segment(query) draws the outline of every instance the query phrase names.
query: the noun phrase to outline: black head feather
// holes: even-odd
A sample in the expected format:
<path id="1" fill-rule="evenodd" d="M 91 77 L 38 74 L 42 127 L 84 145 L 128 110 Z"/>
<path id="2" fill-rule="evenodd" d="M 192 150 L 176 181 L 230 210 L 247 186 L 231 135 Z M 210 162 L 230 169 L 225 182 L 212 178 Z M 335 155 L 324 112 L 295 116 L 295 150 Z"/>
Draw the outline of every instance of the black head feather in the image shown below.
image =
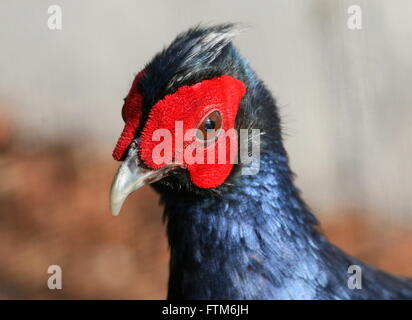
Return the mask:
<path id="1" fill-rule="evenodd" d="M 234 24 L 225 24 L 207 28 L 198 26 L 188 30 L 188 31 L 177 36 L 175 40 L 166 48 L 159 53 L 146 65 L 144 78 L 140 81 L 139 88 L 144 96 L 145 105 L 149 108 L 159 100 L 166 95 L 174 92 L 181 86 L 195 83 L 199 81 L 220 75 L 227 71 L 222 61 L 227 54 L 227 47 L 230 43 L 233 37 L 242 30 Z"/>

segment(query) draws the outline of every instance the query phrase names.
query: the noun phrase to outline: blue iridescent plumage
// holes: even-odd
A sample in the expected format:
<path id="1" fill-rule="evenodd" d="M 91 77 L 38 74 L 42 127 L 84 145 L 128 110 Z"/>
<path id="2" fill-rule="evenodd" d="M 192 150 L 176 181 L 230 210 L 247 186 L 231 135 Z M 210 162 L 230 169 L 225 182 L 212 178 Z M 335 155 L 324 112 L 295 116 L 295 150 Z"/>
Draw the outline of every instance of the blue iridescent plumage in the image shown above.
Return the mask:
<path id="1" fill-rule="evenodd" d="M 236 25 L 226 25 L 194 28 L 181 35 L 167 48 L 158 54 L 145 68 L 145 75 L 138 87 L 144 96 L 143 107 L 143 119 L 147 119 L 151 106 L 167 94 L 175 92 L 179 87 L 226 74 L 245 82 L 247 89 L 236 118 L 236 128 L 261 129 L 261 147 L 260 172 L 255 175 L 241 175 L 241 164 L 235 166 L 226 182 L 216 189 L 202 189 L 194 186 L 185 170 L 176 170 L 169 176 L 152 185 L 160 194 L 165 208 L 165 215 L 171 252 L 169 291 L 169 298 L 176 299 L 379 299 L 412 298 L 412 281 L 386 274 L 347 255 L 328 242 L 318 230 L 316 219 L 302 200 L 293 182 L 293 175 L 289 167 L 287 154 L 283 146 L 280 120 L 275 101 L 265 86 L 231 43 L 231 38 L 236 32 Z M 362 267 L 362 290 L 348 288 L 348 268 L 351 264 Z"/>

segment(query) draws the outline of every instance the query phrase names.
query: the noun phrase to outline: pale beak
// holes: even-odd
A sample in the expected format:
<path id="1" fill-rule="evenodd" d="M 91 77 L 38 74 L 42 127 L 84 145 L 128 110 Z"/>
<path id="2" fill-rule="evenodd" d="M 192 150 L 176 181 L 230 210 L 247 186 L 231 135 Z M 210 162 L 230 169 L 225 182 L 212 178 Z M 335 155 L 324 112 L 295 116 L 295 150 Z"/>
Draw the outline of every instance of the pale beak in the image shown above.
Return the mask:
<path id="1" fill-rule="evenodd" d="M 152 183 L 157 181 L 164 177 L 174 166 L 167 166 L 161 169 L 157 170 L 146 169 L 139 165 L 138 148 L 138 139 L 132 142 L 126 158 L 118 169 L 112 183 L 110 193 L 110 207 L 111 211 L 114 216 L 118 215 L 124 202 L 129 195 L 146 184 Z"/>

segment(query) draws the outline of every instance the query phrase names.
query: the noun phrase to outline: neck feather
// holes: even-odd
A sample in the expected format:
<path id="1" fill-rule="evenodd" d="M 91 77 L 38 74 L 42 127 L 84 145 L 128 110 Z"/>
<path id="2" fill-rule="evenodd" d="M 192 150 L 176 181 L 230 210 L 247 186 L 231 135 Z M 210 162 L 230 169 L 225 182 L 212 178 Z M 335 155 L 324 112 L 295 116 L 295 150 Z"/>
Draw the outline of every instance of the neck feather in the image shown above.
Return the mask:
<path id="1" fill-rule="evenodd" d="M 269 283 L 267 287 L 273 290 L 272 284 L 276 273 L 289 274 L 299 262 L 303 250 L 314 249 L 324 241 L 315 228 L 317 221 L 299 197 L 299 193 L 292 183 L 292 175 L 288 165 L 286 154 L 273 152 L 261 155 L 261 169 L 257 175 L 249 176 L 235 176 L 233 187 L 216 197 L 192 199 L 188 201 L 182 201 L 170 196 L 162 195 L 165 206 L 165 215 L 168 221 L 168 234 L 171 251 L 169 298 L 225 298 L 229 297 L 250 298 L 269 293 L 257 292 L 266 287 L 260 281 Z M 250 282 L 253 270 L 259 270 L 259 277 L 253 276 L 253 280 L 260 279 L 253 285 L 248 283 L 242 286 L 242 282 Z"/>

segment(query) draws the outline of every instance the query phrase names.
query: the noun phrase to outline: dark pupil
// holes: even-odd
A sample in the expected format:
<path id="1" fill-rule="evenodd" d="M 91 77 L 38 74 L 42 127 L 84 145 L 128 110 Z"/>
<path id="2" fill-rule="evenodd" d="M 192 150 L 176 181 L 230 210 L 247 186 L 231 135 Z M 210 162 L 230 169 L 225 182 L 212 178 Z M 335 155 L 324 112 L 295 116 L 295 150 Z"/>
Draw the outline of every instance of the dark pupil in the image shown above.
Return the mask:
<path id="1" fill-rule="evenodd" d="M 204 129 L 206 130 L 210 130 L 215 129 L 215 121 L 214 121 L 209 118 L 207 118 L 204 123 Z"/>

